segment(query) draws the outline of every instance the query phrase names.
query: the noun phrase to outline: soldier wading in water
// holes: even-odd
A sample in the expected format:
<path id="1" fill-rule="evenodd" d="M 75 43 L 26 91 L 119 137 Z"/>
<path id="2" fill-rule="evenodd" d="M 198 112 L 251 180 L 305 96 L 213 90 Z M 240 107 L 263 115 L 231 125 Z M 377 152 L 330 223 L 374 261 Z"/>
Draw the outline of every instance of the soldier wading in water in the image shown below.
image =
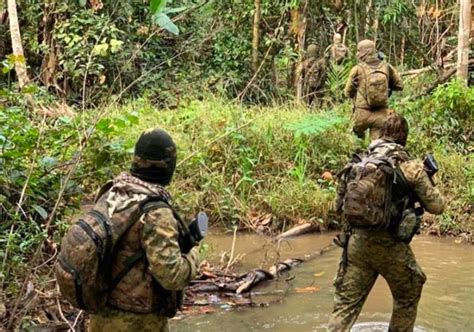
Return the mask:
<path id="1" fill-rule="evenodd" d="M 176 147 L 171 137 L 163 130 L 153 129 L 143 133 L 136 144 L 134 158 L 130 172 L 124 172 L 101 189 L 93 210 L 79 219 L 69 230 L 63 240 L 56 271 L 56 276 L 62 294 L 71 304 L 90 313 L 89 332 L 168 331 L 168 317 L 173 317 L 182 301 L 182 291 L 197 274 L 198 266 L 198 252 L 194 242 L 190 245 L 190 229 L 174 211 L 171 205 L 171 196 L 164 187 L 171 182 L 176 163 Z"/>
<path id="2" fill-rule="evenodd" d="M 353 159 L 341 172 L 336 205 L 338 213 L 342 214 L 347 224 L 346 230 L 336 238 L 334 242 L 344 248 L 339 269 L 335 281 L 335 300 L 333 313 L 329 323 L 329 331 L 349 331 L 355 322 L 370 291 L 379 274 L 388 282 L 393 298 L 393 309 L 389 331 L 413 331 L 417 313 L 417 307 L 426 277 L 416 260 L 409 243 L 420 227 L 420 217 L 424 210 L 434 214 L 442 214 L 444 207 L 444 201 L 439 191 L 434 185 L 431 176 L 438 170 L 434 159 L 428 158 L 425 162 L 411 158 L 404 148 L 408 133 L 407 121 L 399 115 L 393 114 L 387 120 L 382 128 L 380 138 L 372 143 L 366 153 Z"/>

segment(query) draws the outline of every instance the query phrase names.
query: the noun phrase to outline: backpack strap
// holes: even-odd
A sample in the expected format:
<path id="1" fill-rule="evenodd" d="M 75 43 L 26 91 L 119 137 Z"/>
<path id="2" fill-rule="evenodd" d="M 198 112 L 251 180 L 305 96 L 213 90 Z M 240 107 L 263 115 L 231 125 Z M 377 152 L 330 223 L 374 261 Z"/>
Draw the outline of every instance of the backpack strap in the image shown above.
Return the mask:
<path id="1" fill-rule="evenodd" d="M 179 227 L 178 228 L 181 234 L 188 229 L 183 219 L 182 218 L 172 205 L 170 205 L 167 201 L 160 197 L 151 197 L 140 203 L 140 210 L 142 215 L 151 211 L 152 210 L 160 208 L 166 208 L 171 209 L 174 217 L 178 222 Z"/>
<path id="2" fill-rule="evenodd" d="M 95 203 L 107 192 L 113 187 L 113 180 L 109 181 L 100 188 L 98 192 L 94 201 Z"/>
<path id="3" fill-rule="evenodd" d="M 116 287 L 126 274 L 128 274 L 132 269 L 135 265 L 137 263 L 145 257 L 145 252 L 143 249 L 128 257 L 124 263 L 124 267 L 114 279 L 110 281 L 109 286 L 109 292 L 111 292 Z"/>
<path id="4" fill-rule="evenodd" d="M 176 211 L 164 198 L 160 197 L 150 197 L 139 203 L 140 214 L 137 221 L 145 214 L 153 210 L 161 208 L 167 208 L 172 210 L 173 214 L 179 225 L 178 229 L 181 236 L 186 228 L 183 220 Z M 124 267 L 113 280 L 112 279 L 109 285 L 109 292 L 113 290 L 120 282 L 132 269 L 139 261 L 146 257 L 145 250 L 142 249 L 127 258 L 124 264 Z"/>

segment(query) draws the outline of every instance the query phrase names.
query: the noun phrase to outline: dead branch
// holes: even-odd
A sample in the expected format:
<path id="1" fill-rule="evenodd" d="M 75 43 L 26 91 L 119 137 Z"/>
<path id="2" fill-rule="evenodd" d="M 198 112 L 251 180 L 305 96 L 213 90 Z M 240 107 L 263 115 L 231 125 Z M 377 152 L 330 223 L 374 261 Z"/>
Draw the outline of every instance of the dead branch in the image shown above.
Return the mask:
<path id="1" fill-rule="evenodd" d="M 332 243 L 326 247 L 320 250 L 300 258 L 292 258 L 276 264 L 272 266 L 267 270 L 261 269 L 256 269 L 242 275 L 237 276 L 227 275 L 223 277 L 207 278 L 207 276 L 203 275 L 206 279 L 201 279 L 192 281 L 188 289 L 192 293 L 222 293 L 224 292 L 238 295 L 239 294 L 249 292 L 256 286 L 266 281 L 276 280 L 283 272 L 287 272 L 300 264 L 311 260 L 320 256 L 331 249 L 335 247 Z"/>
<path id="2" fill-rule="evenodd" d="M 408 99 L 410 101 L 426 96 L 430 94 L 440 85 L 446 82 L 457 72 L 457 68 L 455 66 L 443 75 L 438 78 L 437 80 L 432 83 L 432 85 L 423 92 Z M 474 64 L 474 59 L 472 59 L 468 61 L 468 66 Z"/>

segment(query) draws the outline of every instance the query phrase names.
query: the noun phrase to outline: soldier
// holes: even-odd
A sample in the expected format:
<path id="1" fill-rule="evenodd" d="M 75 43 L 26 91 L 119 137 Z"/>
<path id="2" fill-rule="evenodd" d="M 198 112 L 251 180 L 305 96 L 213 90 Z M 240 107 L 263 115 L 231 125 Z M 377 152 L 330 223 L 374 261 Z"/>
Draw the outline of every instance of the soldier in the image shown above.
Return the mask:
<path id="1" fill-rule="evenodd" d="M 330 58 L 333 63 L 340 64 L 347 58 L 349 51 L 347 47 L 342 42 L 342 38 L 341 34 L 337 33 L 336 32 L 333 36 L 333 44 L 332 44 L 325 50 L 325 54 L 329 53 Z"/>
<path id="2" fill-rule="evenodd" d="M 118 249 L 116 262 L 112 264 L 112 273 L 115 274 L 132 254 L 142 248 L 145 253 L 144 259 L 133 267 L 119 282 L 111 293 L 105 310 L 91 316 L 89 330 L 93 332 L 98 331 L 168 331 L 167 316 L 173 316 L 181 301 L 182 291 L 197 274 L 198 266 L 198 253 L 196 247 L 186 254 L 182 254 L 179 243 L 180 224 L 170 208 L 163 206 L 143 214 L 139 221 L 125 234 Z M 113 182 L 113 186 L 106 193 L 109 213 L 122 210 L 129 204 L 133 204 L 151 192 L 160 194 L 169 203 L 171 195 L 163 188 L 171 182 L 176 163 L 176 147 L 171 137 L 164 130 L 154 129 L 143 133 L 136 144 L 134 158 L 130 173 L 121 173 Z"/>
<path id="3" fill-rule="evenodd" d="M 392 91 L 403 90 L 403 83 L 397 71 L 391 65 L 384 62 L 377 58 L 376 54 L 375 43 L 369 40 L 364 40 L 358 43 L 357 52 L 357 56 L 359 60 L 359 64 L 352 68 L 346 83 L 345 92 L 347 97 L 354 99 L 354 105 L 355 121 L 353 130 L 356 135 L 363 139 L 365 136 L 365 131 L 370 128 L 370 138 L 373 140 L 379 137 L 380 131 L 387 116 L 388 98 Z"/>
<path id="4" fill-rule="evenodd" d="M 124 172 L 102 188 L 93 209 L 72 225 L 63 240 L 56 270 L 56 278 L 62 294 L 71 304 L 90 313 L 89 332 L 168 331 L 168 317 L 173 317 L 182 301 L 182 291 L 197 274 L 198 266 L 198 252 L 196 247 L 182 245 L 189 230 L 171 206 L 171 196 L 164 187 L 171 182 L 176 163 L 176 146 L 171 137 L 163 130 L 155 129 L 143 132 L 135 146 L 134 158 L 130 172 Z"/>
<path id="5" fill-rule="evenodd" d="M 303 62 L 301 72 L 303 79 L 303 95 L 305 102 L 306 100 L 307 105 L 312 106 L 314 102 L 318 99 L 323 97 L 323 90 L 326 78 L 326 66 L 324 58 L 319 60 L 317 56 L 318 50 L 317 44 L 310 44 L 307 49 L 307 59 Z"/>
<path id="6" fill-rule="evenodd" d="M 343 172 L 336 202 L 338 212 L 344 214 L 347 224 L 347 230 L 335 239 L 336 243 L 344 248 L 340 267 L 334 283 L 336 289 L 334 309 L 329 324 L 329 331 L 349 331 L 355 322 L 369 293 L 379 274 L 388 282 L 393 298 L 393 309 L 389 331 L 412 331 L 415 323 L 418 303 L 426 277 L 416 260 L 409 244 L 412 237 L 419 229 L 419 216 L 421 207 L 431 213 L 442 214 L 444 207 L 444 200 L 439 191 L 433 184 L 422 161 L 410 158 L 404 148 L 408 133 L 407 121 L 399 115 L 393 114 L 386 121 L 381 131 L 381 137 L 370 145 L 368 159 L 373 171 L 383 164 L 373 160 L 374 156 L 385 156 L 397 165 L 395 173 L 399 185 L 391 186 L 389 205 L 380 202 L 388 214 L 388 227 L 383 227 L 374 223 L 377 216 L 375 209 L 370 208 L 372 214 L 364 216 L 372 226 L 360 227 L 351 226 L 347 220 L 351 220 L 352 224 L 360 223 L 362 219 L 348 219 L 352 215 L 356 215 L 357 203 L 366 206 L 375 203 L 361 198 L 364 188 L 371 185 L 367 180 L 363 186 L 358 186 L 355 181 L 350 181 L 354 166 Z M 355 200 L 351 200 L 348 193 L 355 187 L 360 194 Z M 374 195 L 380 188 L 375 188 L 370 192 Z M 379 171 L 372 173 L 381 178 Z M 415 210 L 415 203 L 422 206 Z M 381 220 L 387 221 L 383 216 Z"/>

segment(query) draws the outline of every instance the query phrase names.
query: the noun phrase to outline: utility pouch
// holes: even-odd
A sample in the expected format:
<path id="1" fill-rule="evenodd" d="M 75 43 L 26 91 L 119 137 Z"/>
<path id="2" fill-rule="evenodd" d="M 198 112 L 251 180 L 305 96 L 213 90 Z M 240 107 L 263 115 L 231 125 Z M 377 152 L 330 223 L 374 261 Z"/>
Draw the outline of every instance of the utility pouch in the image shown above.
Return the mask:
<path id="1" fill-rule="evenodd" d="M 398 225 L 393 231 L 392 236 L 397 240 L 406 243 L 410 243 L 415 234 L 419 233 L 421 222 L 421 218 L 416 212 L 414 208 L 408 208 L 403 211 L 401 222 Z"/>

